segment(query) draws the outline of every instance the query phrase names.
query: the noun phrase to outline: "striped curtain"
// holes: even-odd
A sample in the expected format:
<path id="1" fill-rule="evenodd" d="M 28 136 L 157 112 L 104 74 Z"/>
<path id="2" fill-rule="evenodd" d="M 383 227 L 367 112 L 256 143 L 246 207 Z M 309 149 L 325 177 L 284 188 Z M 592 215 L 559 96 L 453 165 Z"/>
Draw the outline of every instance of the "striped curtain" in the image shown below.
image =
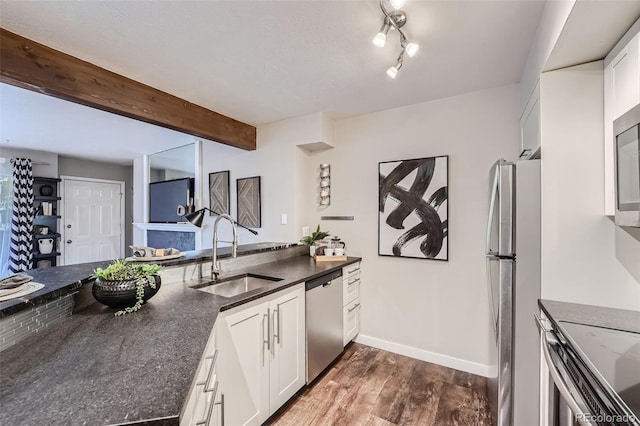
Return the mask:
<path id="1" fill-rule="evenodd" d="M 13 272 L 25 271 L 31 269 L 33 254 L 33 236 L 34 202 L 32 164 L 30 159 L 15 158 L 13 165 L 13 204 L 11 228 L 11 237 L 9 257 L 9 269 Z"/>

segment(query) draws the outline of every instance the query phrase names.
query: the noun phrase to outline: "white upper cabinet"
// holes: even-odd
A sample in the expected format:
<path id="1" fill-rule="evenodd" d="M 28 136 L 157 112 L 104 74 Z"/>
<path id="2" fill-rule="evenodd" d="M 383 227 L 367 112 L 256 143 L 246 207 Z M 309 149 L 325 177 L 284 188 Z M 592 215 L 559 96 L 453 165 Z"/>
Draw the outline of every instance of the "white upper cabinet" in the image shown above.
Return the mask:
<path id="1" fill-rule="evenodd" d="M 631 40 L 613 59 L 607 68 L 608 72 L 611 73 L 613 118 L 615 120 L 640 102 L 640 34 L 636 34 Z"/>
<path id="2" fill-rule="evenodd" d="M 540 84 L 538 82 L 526 106 L 520 121 L 521 135 L 521 151 L 519 159 L 528 159 L 539 154 L 541 144 L 540 133 Z"/>
<path id="3" fill-rule="evenodd" d="M 615 170 L 613 122 L 636 105 L 640 104 L 640 32 L 640 19 L 632 27 L 608 55 L 605 59 L 604 82 L 604 139 L 605 203 L 604 209 L 606 215 L 615 215 Z"/>

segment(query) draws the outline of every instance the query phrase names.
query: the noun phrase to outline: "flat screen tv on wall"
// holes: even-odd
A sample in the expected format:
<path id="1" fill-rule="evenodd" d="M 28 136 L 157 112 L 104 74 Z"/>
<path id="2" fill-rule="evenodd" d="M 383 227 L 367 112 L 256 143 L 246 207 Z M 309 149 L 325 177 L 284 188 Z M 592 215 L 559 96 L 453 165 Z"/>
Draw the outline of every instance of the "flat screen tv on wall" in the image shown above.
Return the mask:
<path id="1" fill-rule="evenodd" d="M 178 206 L 182 206 L 187 207 L 190 203 L 193 196 L 194 182 L 194 178 L 183 178 L 173 180 L 150 183 L 149 186 L 149 221 L 153 223 L 170 223 L 185 222 L 184 217 L 178 214 Z"/>

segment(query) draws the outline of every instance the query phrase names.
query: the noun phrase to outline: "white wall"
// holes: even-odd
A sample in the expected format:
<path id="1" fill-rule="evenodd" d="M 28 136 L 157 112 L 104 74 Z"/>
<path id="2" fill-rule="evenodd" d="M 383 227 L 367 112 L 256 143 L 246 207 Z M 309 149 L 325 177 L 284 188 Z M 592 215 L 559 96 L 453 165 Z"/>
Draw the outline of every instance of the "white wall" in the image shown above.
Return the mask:
<path id="1" fill-rule="evenodd" d="M 597 62 L 545 73 L 541 77 L 542 200 L 542 298 L 577 303 L 640 310 L 640 285 L 616 257 L 616 225 L 603 214 L 604 190 L 603 133 L 603 62 Z M 626 234 L 624 253 L 639 253 L 640 242 Z"/>
<path id="2" fill-rule="evenodd" d="M 488 200 L 488 176 L 491 165 L 500 157 L 515 159 L 519 149 L 519 118 L 517 85 L 502 87 L 380 112 L 343 120 L 336 123 L 336 148 L 306 156 L 307 183 L 311 185 L 308 192 L 312 194 L 307 225 L 314 227 L 318 224 L 346 241 L 349 254 L 363 257 L 362 280 L 362 328 L 363 342 L 381 346 L 453 367 L 486 375 L 492 356 L 490 347 L 492 336 L 490 327 L 485 276 L 484 246 Z M 378 232 L 378 162 L 426 157 L 449 154 L 449 235 L 449 262 L 381 257 L 377 255 Z M 316 177 L 318 164 L 331 163 L 332 205 L 322 211 L 316 207 Z M 322 214 L 331 215 L 354 215 L 355 221 L 319 221 Z"/>
<path id="3" fill-rule="evenodd" d="M 54 153 L 42 151 L 30 150 L 18 148 L 8 148 L 4 146 L 0 148 L 0 157 L 9 159 L 16 158 L 29 158 L 35 161 L 46 163 L 50 163 L 47 165 L 33 165 L 33 176 L 58 178 L 58 155 Z"/>
<path id="4" fill-rule="evenodd" d="M 256 229 L 260 235 L 255 236 L 238 227 L 238 238 L 240 245 L 261 241 L 296 242 L 300 239 L 296 226 L 296 161 L 298 148 L 295 146 L 300 134 L 296 119 L 292 119 L 257 127 L 257 149 L 253 152 L 218 144 L 203 142 L 203 179 L 204 185 L 203 204 L 209 206 L 208 183 L 208 174 L 212 172 L 230 170 L 231 216 L 237 218 L 236 179 L 255 176 L 261 176 L 261 185 L 262 227 Z M 213 221 L 214 217 L 206 216 L 204 224 L 202 248 L 212 248 Z M 219 226 L 219 238 L 228 240 L 231 234 L 229 225 L 221 222 Z M 287 216 L 287 225 L 281 225 L 281 216 L 284 212 Z"/>

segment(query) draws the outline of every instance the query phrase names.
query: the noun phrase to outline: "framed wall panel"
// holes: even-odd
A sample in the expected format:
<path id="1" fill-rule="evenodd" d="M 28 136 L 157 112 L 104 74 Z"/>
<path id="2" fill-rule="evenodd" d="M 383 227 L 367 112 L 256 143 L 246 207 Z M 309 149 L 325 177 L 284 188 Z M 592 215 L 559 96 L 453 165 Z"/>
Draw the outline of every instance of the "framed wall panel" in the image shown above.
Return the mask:
<path id="1" fill-rule="evenodd" d="M 257 228 L 261 227 L 261 188 L 260 190 L 261 181 L 260 176 L 237 179 L 237 222 L 242 225 L 252 228 Z"/>
<path id="2" fill-rule="evenodd" d="M 209 213 L 214 216 L 214 212 L 224 214 L 230 214 L 230 171 L 221 171 L 219 172 L 214 172 L 209 174 L 209 188 L 210 204 L 209 208 L 213 211 Z"/>

